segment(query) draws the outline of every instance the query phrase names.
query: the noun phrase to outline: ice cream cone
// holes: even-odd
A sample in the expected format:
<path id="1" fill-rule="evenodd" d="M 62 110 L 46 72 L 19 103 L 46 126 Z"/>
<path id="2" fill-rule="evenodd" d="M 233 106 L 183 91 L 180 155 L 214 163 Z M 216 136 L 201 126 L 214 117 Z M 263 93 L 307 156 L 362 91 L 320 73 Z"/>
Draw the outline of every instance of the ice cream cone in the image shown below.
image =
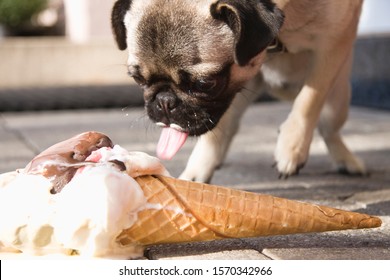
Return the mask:
<path id="1" fill-rule="evenodd" d="M 248 192 L 217 186 L 192 182 L 161 176 L 152 176 L 148 175 L 136 178 L 146 196 L 148 203 L 146 207 L 138 213 L 138 218 L 135 224 L 123 231 L 118 238 L 122 244 L 137 243 L 144 245 L 198 241 L 204 241 L 225 238 L 237 238 L 327 231 L 378 227 L 382 224 L 379 218 L 363 214 L 275 197 L 256 193 Z"/>

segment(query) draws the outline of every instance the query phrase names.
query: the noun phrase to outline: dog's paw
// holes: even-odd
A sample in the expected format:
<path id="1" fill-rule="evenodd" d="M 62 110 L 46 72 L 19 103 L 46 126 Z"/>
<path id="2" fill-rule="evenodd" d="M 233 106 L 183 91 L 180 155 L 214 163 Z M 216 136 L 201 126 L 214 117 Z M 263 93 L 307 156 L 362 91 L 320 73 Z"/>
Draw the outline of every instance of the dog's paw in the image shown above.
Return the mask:
<path id="1" fill-rule="evenodd" d="M 278 161 L 280 162 L 275 162 L 273 165 L 274 168 L 276 168 L 279 174 L 278 177 L 280 179 L 286 179 L 291 176 L 296 175 L 298 175 L 301 168 L 302 169 L 304 167 L 305 163 L 296 164 L 292 161 L 289 162 L 285 161 Z"/>
<path id="2" fill-rule="evenodd" d="M 337 167 L 337 171 L 342 174 L 350 175 L 355 176 L 365 176 L 369 175 L 369 174 L 363 161 L 359 158 L 351 154 L 349 156 L 345 158 L 342 162 L 338 162 L 336 163 Z"/>
<path id="3" fill-rule="evenodd" d="M 274 155 L 276 168 L 279 173 L 279 178 L 286 178 L 292 175 L 298 174 L 300 169 L 304 166 L 307 160 L 310 145 L 312 138 L 312 130 L 306 128 L 301 121 L 299 122 L 291 117 L 290 117 L 281 125 Z"/>
<path id="4" fill-rule="evenodd" d="M 205 171 L 198 168 L 193 169 L 187 167 L 181 174 L 179 177 L 179 179 L 190 181 L 193 181 L 203 183 L 209 183 L 211 179 L 212 178 L 213 172 L 203 172 Z"/>
<path id="5" fill-rule="evenodd" d="M 207 159 L 208 155 L 200 153 L 193 153 L 190 158 L 185 169 L 179 177 L 179 179 L 204 183 L 209 183 L 213 177 L 214 171 L 221 165 L 216 161 L 209 158 Z"/>
<path id="6" fill-rule="evenodd" d="M 226 145 L 224 141 L 217 141 L 217 137 L 214 137 L 212 133 L 210 133 L 201 136 L 195 146 L 188 161 L 185 169 L 179 177 L 181 179 L 206 183 L 210 182 L 215 170 L 222 164 L 226 150 Z"/>

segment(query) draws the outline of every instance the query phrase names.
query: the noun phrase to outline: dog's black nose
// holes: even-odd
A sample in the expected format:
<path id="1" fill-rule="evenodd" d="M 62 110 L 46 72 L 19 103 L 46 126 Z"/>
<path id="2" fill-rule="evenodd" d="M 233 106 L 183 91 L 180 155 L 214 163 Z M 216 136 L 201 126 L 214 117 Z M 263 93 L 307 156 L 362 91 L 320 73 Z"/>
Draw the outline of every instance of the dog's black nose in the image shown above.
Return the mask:
<path id="1" fill-rule="evenodd" d="M 159 92 L 156 96 L 156 103 L 157 109 L 164 112 L 167 116 L 177 107 L 179 103 L 178 99 L 173 93 L 163 91 L 165 92 Z"/>

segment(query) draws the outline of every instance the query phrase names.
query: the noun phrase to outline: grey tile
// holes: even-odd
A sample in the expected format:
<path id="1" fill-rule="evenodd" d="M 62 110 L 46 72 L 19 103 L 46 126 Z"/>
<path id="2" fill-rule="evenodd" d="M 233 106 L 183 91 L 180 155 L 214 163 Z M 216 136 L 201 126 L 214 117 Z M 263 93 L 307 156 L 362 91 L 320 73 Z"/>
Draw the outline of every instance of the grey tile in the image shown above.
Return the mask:
<path id="1" fill-rule="evenodd" d="M 269 258 L 255 250 L 232 250 L 230 251 L 221 251 L 213 253 L 208 253 L 182 256 L 178 257 L 164 257 L 162 256 L 158 259 L 165 260 L 269 260 Z"/>
<path id="2" fill-rule="evenodd" d="M 373 247 L 375 248 L 311 248 L 309 249 L 305 248 L 283 249 L 265 249 L 262 253 L 272 259 L 279 260 L 390 260 L 390 248 Z"/>

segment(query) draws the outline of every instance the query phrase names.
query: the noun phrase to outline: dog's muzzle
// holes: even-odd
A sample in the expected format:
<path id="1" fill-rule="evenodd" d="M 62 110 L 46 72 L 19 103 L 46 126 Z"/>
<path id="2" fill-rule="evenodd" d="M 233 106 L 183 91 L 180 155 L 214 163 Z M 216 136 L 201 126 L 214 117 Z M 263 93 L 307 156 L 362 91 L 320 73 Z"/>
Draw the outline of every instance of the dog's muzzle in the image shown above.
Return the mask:
<path id="1" fill-rule="evenodd" d="M 153 102 L 152 107 L 154 107 L 154 111 L 153 115 L 158 126 L 162 127 L 162 132 L 159 141 L 157 145 L 157 156 L 161 159 L 169 160 L 178 152 L 185 142 L 188 136 L 188 132 L 183 129 L 178 122 L 180 118 L 180 112 L 179 106 L 183 103 L 176 95 L 171 92 L 167 91 L 162 91 L 157 93 Z"/>

